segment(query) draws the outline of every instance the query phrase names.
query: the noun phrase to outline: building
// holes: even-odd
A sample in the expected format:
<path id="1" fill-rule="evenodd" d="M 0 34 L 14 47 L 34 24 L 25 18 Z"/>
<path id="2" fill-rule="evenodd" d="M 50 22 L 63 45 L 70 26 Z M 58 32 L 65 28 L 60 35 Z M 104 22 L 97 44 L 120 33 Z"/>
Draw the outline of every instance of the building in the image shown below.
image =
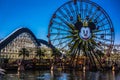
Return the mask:
<path id="1" fill-rule="evenodd" d="M 16 30 L 9 35 L 5 38 L 1 40 L 0 41 L 0 57 L 1 61 L 3 59 L 8 59 L 12 60 L 21 59 L 22 57 L 23 56 L 19 56 L 19 52 L 21 48 L 26 48 L 29 52 L 29 57 L 26 57 L 26 59 L 33 59 L 35 57 L 36 53 L 36 49 L 39 47 L 41 47 L 41 44 L 44 45 L 49 48 L 50 47 L 47 42 L 47 41 L 39 39 L 37 39 L 33 33 L 32 32 L 32 31 L 27 28 L 20 28 Z"/>
<path id="2" fill-rule="evenodd" d="M 116 62 L 116 61 L 120 63 L 120 45 L 119 44 L 115 44 L 113 47 L 110 58 L 111 60 Z"/>

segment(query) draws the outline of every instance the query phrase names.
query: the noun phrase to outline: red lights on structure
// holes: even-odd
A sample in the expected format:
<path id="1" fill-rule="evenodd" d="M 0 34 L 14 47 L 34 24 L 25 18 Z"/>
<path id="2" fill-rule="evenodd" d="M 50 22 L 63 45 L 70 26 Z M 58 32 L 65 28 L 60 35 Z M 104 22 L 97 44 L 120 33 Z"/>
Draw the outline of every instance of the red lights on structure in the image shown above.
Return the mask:
<path id="1" fill-rule="evenodd" d="M 77 2 L 77 0 L 74 0 L 74 4 L 78 3 Z"/>
<path id="2" fill-rule="evenodd" d="M 56 14 L 53 14 L 53 18 L 56 18 Z"/>
<path id="3" fill-rule="evenodd" d="M 51 20 L 49 26 L 52 26 L 53 22 Z"/>
<path id="4" fill-rule="evenodd" d="M 115 29 L 111 28 L 111 32 L 114 32 L 114 30 Z"/>
<path id="5" fill-rule="evenodd" d="M 50 34 L 48 34 L 47 36 L 49 39 L 50 35 Z"/>
<path id="6" fill-rule="evenodd" d="M 71 15 L 70 17 L 70 21 L 73 21 L 73 17 Z"/>
<path id="7" fill-rule="evenodd" d="M 97 10 L 100 10 L 100 7 L 97 7 Z"/>

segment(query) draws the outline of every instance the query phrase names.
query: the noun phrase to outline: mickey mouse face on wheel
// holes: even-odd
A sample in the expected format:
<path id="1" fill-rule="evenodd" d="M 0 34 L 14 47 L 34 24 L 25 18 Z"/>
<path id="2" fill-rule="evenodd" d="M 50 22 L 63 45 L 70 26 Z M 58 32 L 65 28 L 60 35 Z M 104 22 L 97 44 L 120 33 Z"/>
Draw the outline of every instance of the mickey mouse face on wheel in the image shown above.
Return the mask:
<path id="1" fill-rule="evenodd" d="M 79 31 L 79 35 L 81 39 L 87 41 L 85 40 L 89 40 L 91 38 L 92 30 L 95 30 L 96 28 L 95 24 L 92 22 L 82 22 L 84 23 L 80 22 L 76 22 L 75 26 L 78 31 Z"/>
<path id="2" fill-rule="evenodd" d="M 91 32 L 89 27 L 82 27 L 79 33 L 80 38 L 86 41 L 87 40 L 91 38 Z"/>

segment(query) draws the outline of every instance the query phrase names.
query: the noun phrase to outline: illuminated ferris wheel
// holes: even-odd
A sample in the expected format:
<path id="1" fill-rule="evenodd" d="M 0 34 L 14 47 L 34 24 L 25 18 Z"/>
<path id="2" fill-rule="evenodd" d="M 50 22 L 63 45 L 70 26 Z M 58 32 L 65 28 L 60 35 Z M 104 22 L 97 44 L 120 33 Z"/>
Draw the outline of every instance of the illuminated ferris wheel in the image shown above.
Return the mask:
<path id="1" fill-rule="evenodd" d="M 49 24 L 48 34 L 48 38 L 49 44 L 51 44 L 60 50 L 68 50 L 73 55 L 73 59 L 72 60 L 77 56 L 81 55 L 79 54 L 84 54 L 85 56 L 89 58 L 90 62 L 95 66 L 96 64 L 96 60 L 101 66 L 101 60 L 99 59 L 99 55 L 103 53 L 106 53 L 109 57 L 110 53 L 110 52 L 114 43 L 114 30 L 113 25 L 110 18 L 103 8 L 101 7 L 97 4 L 91 1 L 87 0 L 74 0 L 67 2 L 58 8 L 53 14 Z"/>

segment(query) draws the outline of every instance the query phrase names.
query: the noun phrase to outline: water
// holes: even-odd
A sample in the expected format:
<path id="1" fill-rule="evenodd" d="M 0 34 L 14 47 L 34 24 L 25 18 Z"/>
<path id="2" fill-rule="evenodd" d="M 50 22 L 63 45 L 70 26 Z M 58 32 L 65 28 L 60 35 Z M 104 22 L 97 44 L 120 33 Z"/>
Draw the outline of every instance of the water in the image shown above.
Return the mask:
<path id="1" fill-rule="evenodd" d="M 120 80 L 120 72 L 108 71 L 101 72 L 99 71 L 95 72 L 91 72 L 87 71 L 88 72 L 78 71 L 53 71 L 55 72 L 51 71 L 26 71 L 23 73 L 19 73 L 15 71 L 8 71 L 6 75 L 1 78 L 3 79 L 0 79 L 1 80 Z"/>

